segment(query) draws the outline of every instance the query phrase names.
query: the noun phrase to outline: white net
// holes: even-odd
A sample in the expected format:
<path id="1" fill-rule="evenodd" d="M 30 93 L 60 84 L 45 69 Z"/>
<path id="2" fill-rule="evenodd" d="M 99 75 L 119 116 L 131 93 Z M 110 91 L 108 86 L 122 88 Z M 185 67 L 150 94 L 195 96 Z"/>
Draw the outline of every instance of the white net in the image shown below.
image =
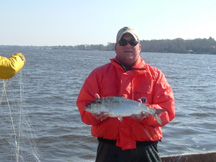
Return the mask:
<path id="1" fill-rule="evenodd" d="M 36 137 L 31 123 L 30 118 L 27 107 L 23 101 L 24 89 L 22 79 L 22 73 L 20 72 L 11 79 L 7 80 L 2 80 L 2 85 L 0 85 L 1 89 L 0 104 L 0 111 L 1 109 L 0 118 L 0 152 L 1 156 L 0 157 L 0 161 L 13 161 L 20 162 L 24 161 L 39 162 L 39 156 L 38 151 L 36 145 Z"/>

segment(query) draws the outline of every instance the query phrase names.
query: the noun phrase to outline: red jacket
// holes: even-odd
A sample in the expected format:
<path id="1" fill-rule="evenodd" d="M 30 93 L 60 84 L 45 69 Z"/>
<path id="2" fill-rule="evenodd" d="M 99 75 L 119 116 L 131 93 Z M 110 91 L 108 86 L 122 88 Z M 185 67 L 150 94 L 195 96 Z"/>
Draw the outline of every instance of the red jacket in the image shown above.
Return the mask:
<path id="1" fill-rule="evenodd" d="M 157 141 L 162 139 L 162 132 L 161 128 L 172 120 L 175 116 L 174 96 L 171 88 L 162 72 L 156 68 L 152 67 L 144 62 L 144 60 L 139 57 L 135 64 L 130 71 L 125 71 L 118 61 L 117 58 L 111 59 L 111 63 L 104 65 L 93 70 L 84 83 L 77 100 L 77 105 L 79 109 L 82 121 L 86 124 L 92 125 L 91 134 L 96 137 L 100 137 L 111 140 L 117 140 L 116 145 L 122 148 L 123 150 L 136 148 L 136 141 Z M 100 97 L 115 96 L 124 95 L 125 98 L 131 99 L 136 101 L 142 97 L 145 97 L 147 100 L 146 104 L 153 108 L 161 109 L 162 108 L 168 110 L 160 115 L 163 125 L 161 126 L 151 115 L 143 120 L 139 121 L 134 120 L 129 117 L 124 117 L 122 121 L 120 121 L 116 118 L 108 118 L 107 120 L 103 121 L 98 120 L 91 115 L 91 113 L 84 111 L 85 105 L 94 100 L 95 100 L 95 93 L 99 93 Z"/>

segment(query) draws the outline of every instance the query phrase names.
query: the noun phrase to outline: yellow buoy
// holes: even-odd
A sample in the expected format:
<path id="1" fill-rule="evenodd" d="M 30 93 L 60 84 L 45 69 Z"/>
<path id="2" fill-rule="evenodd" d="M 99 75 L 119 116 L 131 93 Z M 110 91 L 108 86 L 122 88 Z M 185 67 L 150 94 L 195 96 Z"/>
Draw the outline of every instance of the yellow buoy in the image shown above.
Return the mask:
<path id="1" fill-rule="evenodd" d="M 4 57 L 0 56 L 0 79 L 9 79 L 11 78 L 19 72 L 23 67 L 25 63 L 25 59 L 24 55 L 20 54 L 22 53 L 17 53 L 15 54 L 14 54 L 9 58 Z"/>

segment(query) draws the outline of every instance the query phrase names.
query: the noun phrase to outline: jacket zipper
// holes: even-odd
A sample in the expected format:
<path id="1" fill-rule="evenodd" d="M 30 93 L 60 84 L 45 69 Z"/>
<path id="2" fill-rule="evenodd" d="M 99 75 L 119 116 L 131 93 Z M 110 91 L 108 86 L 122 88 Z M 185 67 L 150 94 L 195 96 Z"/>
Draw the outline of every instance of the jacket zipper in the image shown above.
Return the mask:
<path id="1" fill-rule="evenodd" d="M 122 67 L 125 72 L 127 71 L 125 67 L 115 60 L 113 60 L 113 61 Z"/>

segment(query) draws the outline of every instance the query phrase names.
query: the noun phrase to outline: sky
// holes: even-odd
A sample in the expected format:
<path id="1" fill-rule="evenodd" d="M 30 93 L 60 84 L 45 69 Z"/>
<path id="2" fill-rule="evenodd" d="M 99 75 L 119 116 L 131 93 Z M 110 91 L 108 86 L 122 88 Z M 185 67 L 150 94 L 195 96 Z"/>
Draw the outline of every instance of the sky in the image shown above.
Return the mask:
<path id="1" fill-rule="evenodd" d="M 83 44 L 101 44 L 106 45 L 109 43 L 114 43 L 119 29 L 125 26 L 129 26 L 135 29 L 139 36 L 140 40 L 167 39 L 174 39 L 179 38 L 186 39 L 207 38 L 211 37 L 216 39 L 216 0 L 130 0 L 132 1 L 126 0 L 0 0 L 0 45 L 54 46 L 59 45 L 71 45 L 73 46 Z"/>

